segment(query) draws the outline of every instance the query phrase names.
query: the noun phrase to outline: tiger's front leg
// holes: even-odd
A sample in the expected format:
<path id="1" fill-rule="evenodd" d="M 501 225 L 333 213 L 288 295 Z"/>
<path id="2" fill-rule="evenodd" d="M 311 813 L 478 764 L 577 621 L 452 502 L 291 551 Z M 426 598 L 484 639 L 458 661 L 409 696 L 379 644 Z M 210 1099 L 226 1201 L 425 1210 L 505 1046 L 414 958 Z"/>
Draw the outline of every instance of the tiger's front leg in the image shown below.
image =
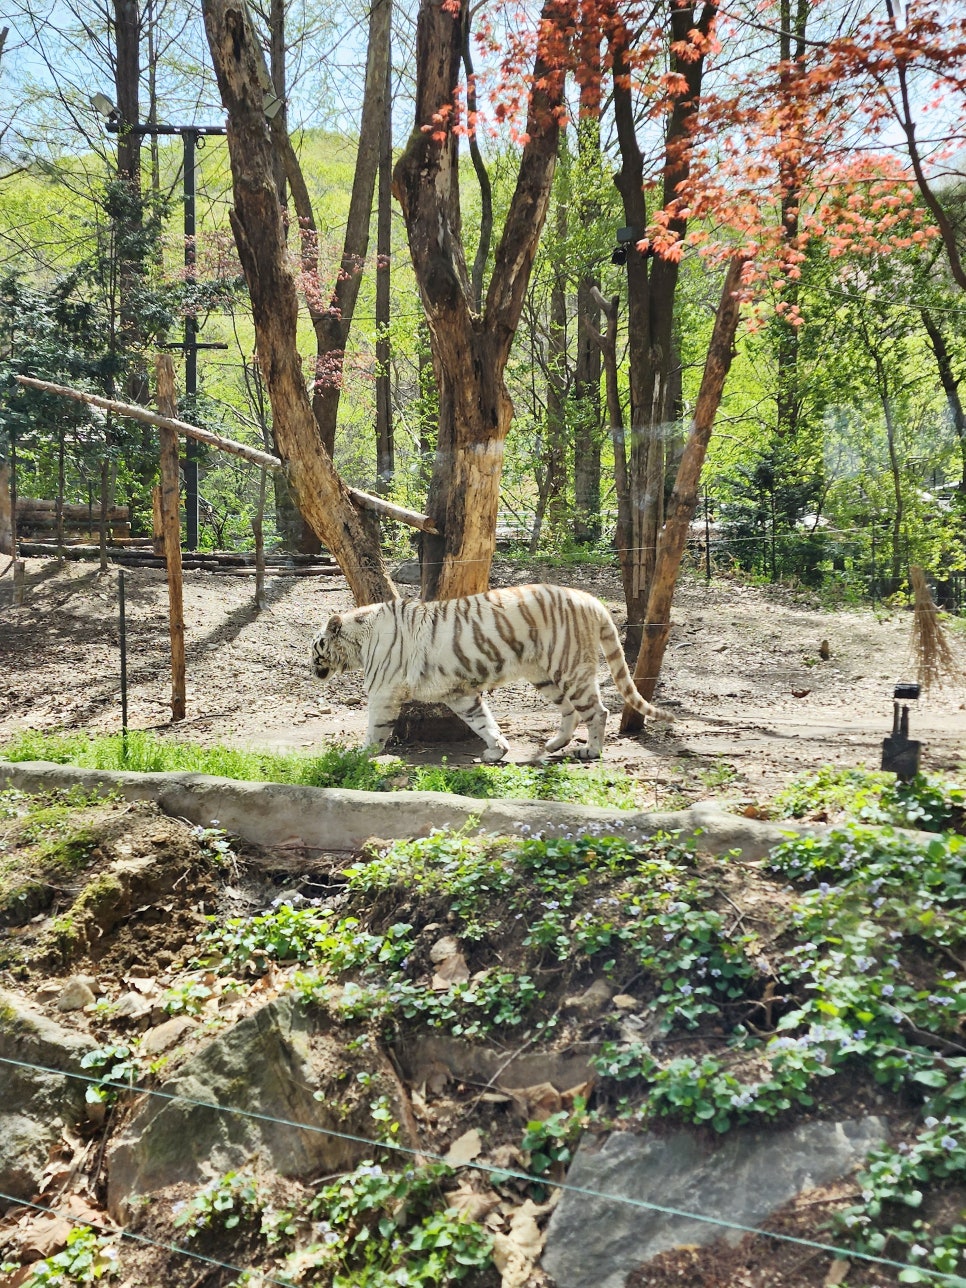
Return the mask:
<path id="1" fill-rule="evenodd" d="M 483 755 L 485 761 L 494 763 L 503 759 L 509 751 L 509 744 L 502 735 L 490 709 L 482 695 L 456 696 L 446 699 L 446 705 L 466 723 L 482 738 L 486 745 Z"/>
<path id="2" fill-rule="evenodd" d="M 402 705 L 396 698 L 383 694 L 370 693 L 368 707 L 368 724 L 366 745 L 381 752 L 385 747 L 394 730 Z"/>

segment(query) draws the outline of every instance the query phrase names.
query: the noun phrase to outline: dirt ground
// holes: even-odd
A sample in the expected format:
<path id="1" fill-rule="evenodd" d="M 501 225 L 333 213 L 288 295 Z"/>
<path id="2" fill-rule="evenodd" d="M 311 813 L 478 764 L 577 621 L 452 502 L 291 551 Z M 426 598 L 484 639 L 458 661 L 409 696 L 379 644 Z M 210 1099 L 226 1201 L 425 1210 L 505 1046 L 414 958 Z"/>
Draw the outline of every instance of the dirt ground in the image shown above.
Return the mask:
<path id="1" fill-rule="evenodd" d="M 909 612 L 829 612 L 793 592 L 687 579 L 681 587 L 658 701 L 677 715 L 673 727 L 655 726 L 638 739 L 616 737 L 618 697 L 608 678 L 603 691 L 614 714 L 604 760 L 644 780 L 660 807 L 703 796 L 763 802 L 790 777 L 826 763 L 879 765 L 882 737 L 891 729 L 893 684 L 913 677 Z M 265 908 L 293 883 L 292 858 L 241 848 L 226 868 L 223 855 L 205 852 L 204 835 L 146 803 L 91 805 L 70 820 L 69 848 L 60 823 L 23 841 L 24 888 L 34 901 L 3 928 L 0 986 L 53 1013 L 59 993 L 79 970 L 104 1004 L 75 1014 L 75 1021 L 99 1041 L 137 1042 L 147 1026 L 161 1026 L 173 1013 L 166 1000 L 203 989 L 200 1019 L 231 1025 L 283 989 L 298 964 L 273 972 L 244 992 L 192 959 L 206 915 L 237 916 Z M 303 750 L 331 741 L 359 743 L 366 729 L 365 699 L 359 675 L 323 687 L 308 671 L 308 642 L 332 611 L 352 606 L 345 581 L 338 577 L 273 577 L 268 610 L 253 611 L 253 578 L 193 571 L 185 575 L 189 719 L 170 726 L 166 587 L 162 572 L 126 569 L 130 726 L 193 741 Z M 117 569 L 102 575 L 89 566 L 30 560 L 24 605 L 13 606 L 10 576 L 0 577 L 0 739 L 23 729 L 114 731 L 120 728 Z M 683 1284 L 690 1288 L 803 1288 L 842 1282 L 849 1264 L 797 1243 L 750 1237 L 737 1244 L 668 1253 L 631 1276 L 629 1288 Z M 62 1247 L 71 1220 L 113 1230 L 103 1210 L 105 1153 L 100 1125 L 94 1120 L 65 1136 L 42 1201 L 67 1211 L 69 1222 L 19 1208 L 0 1227 L 0 1263 L 11 1252 L 27 1261 Z M 431 1094 L 407 1089 L 422 1147 L 443 1150 L 464 1130 L 471 1110 L 490 1141 L 520 1141 L 511 1096 L 483 1101 L 478 1085 L 449 1083 Z M 953 770 L 966 760 L 966 689 L 947 689 L 914 705 L 911 732 L 924 743 L 924 768 Z M 555 724 L 555 715 L 527 685 L 498 690 L 492 701 L 517 763 L 533 760 Z M 158 1247 L 123 1245 L 123 1283 L 187 1288 L 233 1280 Z M 823 1086 L 822 1111 L 889 1114 L 897 1138 L 913 1130 L 916 1110 L 863 1080 L 844 1076 Z M 743 867 L 729 880 L 709 870 L 706 877 L 731 910 L 764 929 L 782 905 L 776 882 Z M 852 1178 L 774 1214 L 769 1229 L 827 1243 L 829 1212 L 856 1197 Z M 593 590 L 622 618 L 616 572 L 545 570 L 502 561 L 494 571 L 494 585 L 556 579 Z M 183 1240 L 170 1215 L 183 1187 L 147 1209 L 141 1233 L 166 1245 Z M 399 749 L 413 760 L 472 763 L 482 746 L 470 737 L 463 743 Z M 600 1037 L 601 1014 L 592 1011 L 555 1031 L 561 1047 Z M 253 1248 L 226 1240 L 204 1249 L 237 1265 L 255 1265 Z M 298 881 L 310 896 L 333 888 L 331 871 L 306 869 L 300 856 Z M 893 1274 L 855 1264 L 851 1273 L 867 1288 L 896 1284 Z M 370 907 L 380 926 L 415 915 L 408 903 Z M 524 1194 L 511 1191 L 493 1221 L 506 1226 Z M 435 939 L 441 920 L 438 908 L 425 908 L 418 920 Z M 18 844 L 12 821 L 0 837 L 9 866 Z M 181 1054 L 211 1035 L 196 1023 Z M 697 1033 L 693 1050 L 701 1054 L 721 1038 Z M 50 840 L 40 878 L 28 864 Z M 69 910 L 73 931 L 65 938 L 54 920 Z M 966 637 L 960 632 L 952 646 L 966 665 Z M 103 878 L 131 870 L 119 885 Z M 554 997 L 558 1002 L 570 981 L 560 980 Z M 675 1036 L 675 1055 L 691 1050 Z M 546 1283 L 536 1270 L 527 1283 Z"/>
<path id="2" fill-rule="evenodd" d="M 788 777 L 825 763 L 879 765 L 882 739 L 891 729 L 893 685 L 916 677 L 911 648 L 911 613 L 908 609 L 827 611 L 806 593 L 686 577 L 676 595 L 671 636 L 656 700 L 676 714 L 673 727 L 654 725 L 639 738 L 618 738 L 616 713 L 610 723 L 604 760 L 654 784 L 655 804 L 665 805 L 673 795 L 766 798 Z M 353 606 L 344 578 L 270 575 L 268 609 L 255 613 L 252 576 L 186 571 L 187 720 L 171 727 L 166 585 L 163 571 L 129 568 L 125 574 L 130 725 L 195 741 L 301 751 L 329 742 L 361 743 L 366 729 L 366 700 L 358 673 L 323 685 L 308 670 L 308 643 L 332 612 Z M 120 727 L 118 570 L 102 574 L 92 565 L 30 559 L 23 606 L 14 606 L 11 577 L 0 578 L 0 739 L 23 729 L 117 731 Z M 923 742 L 923 768 L 952 770 L 966 758 L 966 683 L 934 692 L 912 705 L 911 734 Z M 495 692 L 491 703 L 518 763 L 533 761 L 556 724 L 555 714 L 529 685 L 520 683 Z M 616 569 L 554 569 L 502 560 L 494 566 L 493 586 L 545 579 L 584 587 L 599 595 L 623 622 L 621 591 Z M 470 734 L 465 742 L 407 747 L 399 753 L 415 760 L 467 764 L 478 758 L 483 745 Z M 603 697 L 615 714 L 621 704 L 609 676 L 602 671 Z M 966 667 L 966 638 L 953 633 L 953 648 Z"/>

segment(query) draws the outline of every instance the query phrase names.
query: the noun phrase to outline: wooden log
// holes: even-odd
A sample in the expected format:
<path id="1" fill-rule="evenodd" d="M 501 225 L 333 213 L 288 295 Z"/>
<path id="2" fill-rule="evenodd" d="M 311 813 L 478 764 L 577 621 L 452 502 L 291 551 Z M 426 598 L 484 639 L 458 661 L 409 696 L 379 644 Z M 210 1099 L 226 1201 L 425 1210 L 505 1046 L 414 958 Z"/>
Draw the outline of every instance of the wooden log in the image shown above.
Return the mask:
<path id="1" fill-rule="evenodd" d="M 42 515 L 57 515 L 57 501 L 38 498 L 17 497 L 17 518 L 29 518 Z M 86 503 L 75 503 L 65 502 L 61 508 L 65 520 L 75 520 L 90 521 L 92 516 L 91 507 Z M 108 509 L 108 517 L 111 522 L 128 522 L 130 518 L 129 506 L 123 506 L 113 506 Z"/>
<path id="2" fill-rule="evenodd" d="M 18 530 L 24 533 L 33 531 L 44 532 L 58 530 L 58 521 L 55 513 L 39 512 L 23 515 L 18 512 Z M 96 530 L 97 525 L 91 526 L 89 517 L 86 513 L 81 520 L 64 519 L 65 533 L 90 532 Z M 116 536 L 125 536 L 130 534 L 131 524 L 125 521 L 112 521 L 108 519 L 108 530 Z"/>
<path id="3" fill-rule="evenodd" d="M 160 509 L 169 598 L 169 623 L 171 646 L 171 669 L 172 679 L 171 700 L 172 722 L 184 720 L 186 712 L 185 647 L 181 548 L 179 436 L 171 426 L 159 426 L 161 468 Z M 170 419 L 174 419 L 177 408 L 175 393 L 173 362 L 169 354 L 159 354 L 155 361 L 157 403 L 160 409 Z"/>
<path id="4" fill-rule="evenodd" d="M 16 376 L 17 380 L 26 386 L 62 396 L 107 410 L 139 422 L 169 429 L 238 456 L 260 466 L 274 470 L 285 469 L 285 463 L 274 455 L 188 424 L 173 417 L 151 412 L 147 408 L 110 399 L 84 391 L 25 376 Z M 356 507 L 367 509 L 434 535 L 441 535 L 430 517 L 408 509 L 366 492 L 350 487 L 347 492 Z"/>

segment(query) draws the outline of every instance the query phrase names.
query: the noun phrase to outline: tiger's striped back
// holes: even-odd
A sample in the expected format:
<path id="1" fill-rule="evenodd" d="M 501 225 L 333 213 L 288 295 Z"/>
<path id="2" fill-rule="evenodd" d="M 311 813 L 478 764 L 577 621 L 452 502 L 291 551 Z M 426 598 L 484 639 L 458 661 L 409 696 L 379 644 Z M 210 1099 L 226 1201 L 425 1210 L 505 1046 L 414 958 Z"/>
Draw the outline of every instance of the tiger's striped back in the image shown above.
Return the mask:
<path id="1" fill-rule="evenodd" d="M 488 759 L 500 759 L 508 748 L 480 694 L 522 678 L 531 681 L 561 712 L 559 733 L 547 743 L 548 750 L 557 750 L 569 743 L 579 722 L 588 724 L 588 745 L 575 754 L 590 759 L 600 755 L 607 713 L 597 682 L 598 652 L 602 651 L 621 697 L 642 715 L 670 719 L 640 695 L 627 668 L 615 623 L 599 600 L 584 592 L 547 583 L 495 589 L 478 595 L 443 601 L 394 601 L 335 616 L 312 644 L 313 665 L 320 678 L 337 671 L 362 667 L 370 705 L 369 742 L 383 746 L 404 700 L 448 703 L 486 741 Z"/>

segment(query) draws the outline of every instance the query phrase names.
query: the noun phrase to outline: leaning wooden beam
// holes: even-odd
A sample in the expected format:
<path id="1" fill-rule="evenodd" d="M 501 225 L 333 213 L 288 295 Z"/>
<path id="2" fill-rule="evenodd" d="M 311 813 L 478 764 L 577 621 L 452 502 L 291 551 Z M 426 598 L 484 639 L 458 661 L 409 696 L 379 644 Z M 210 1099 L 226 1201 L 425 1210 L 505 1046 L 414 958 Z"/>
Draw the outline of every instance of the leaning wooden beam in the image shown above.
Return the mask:
<path id="1" fill-rule="evenodd" d="M 88 392 L 33 378 L 19 375 L 15 378 L 25 386 L 72 399 L 139 422 L 171 430 L 236 455 L 265 468 L 276 470 L 284 469 L 284 462 L 277 456 L 173 418 L 161 415 L 142 406 L 119 401 Z M 438 529 L 429 517 L 350 486 L 348 492 L 354 504 L 434 535 L 440 535 Z"/>
<path id="2" fill-rule="evenodd" d="M 175 418 L 158 414 L 145 407 L 107 398 L 96 394 L 25 376 L 16 376 L 17 381 L 26 386 L 51 393 L 102 409 L 139 422 L 171 430 L 242 457 L 256 464 L 273 469 L 282 469 L 283 462 L 276 456 L 197 427 Z"/>

